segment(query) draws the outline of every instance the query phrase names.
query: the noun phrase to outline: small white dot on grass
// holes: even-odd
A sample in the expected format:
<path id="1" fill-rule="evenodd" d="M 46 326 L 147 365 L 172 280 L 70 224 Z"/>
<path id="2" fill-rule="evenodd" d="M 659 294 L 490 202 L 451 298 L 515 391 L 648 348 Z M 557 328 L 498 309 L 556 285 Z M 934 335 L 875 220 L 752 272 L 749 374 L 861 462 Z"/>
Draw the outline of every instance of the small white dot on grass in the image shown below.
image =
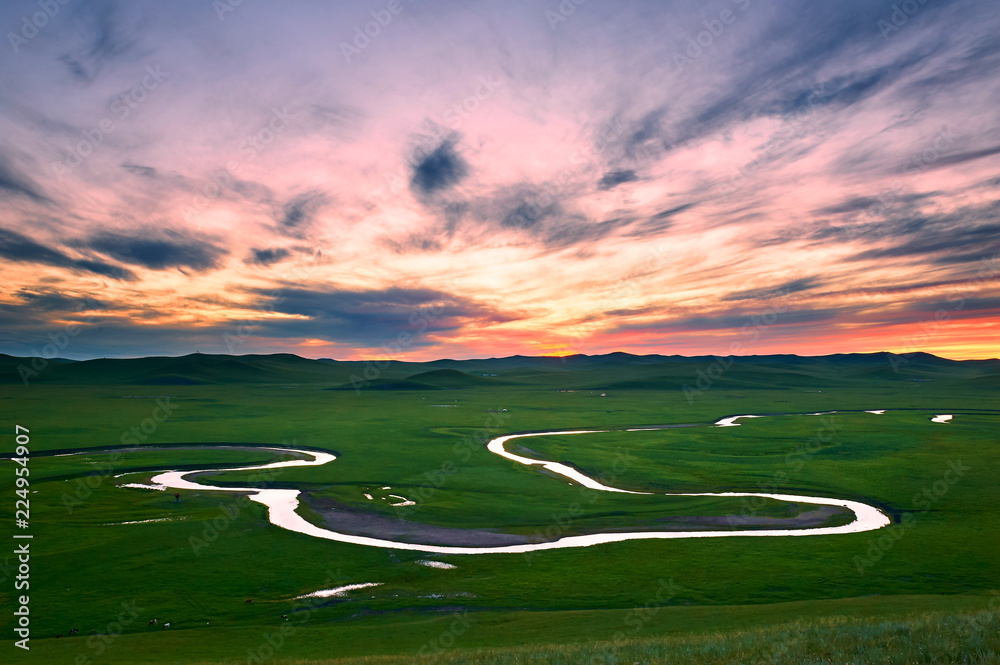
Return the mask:
<path id="1" fill-rule="evenodd" d="M 429 560 L 419 560 L 415 563 L 425 566 L 440 569 L 456 569 L 458 566 L 444 562 Z"/>
<path id="2" fill-rule="evenodd" d="M 343 586 L 330 589 L 325 589 L 295 597 L 296 600 L 305 598 L 314 597 L 324 598 L 327 597 L 337 597 L 342 596 L 351 591 L 383 585 L 380 583 L 362 583 Z"/>

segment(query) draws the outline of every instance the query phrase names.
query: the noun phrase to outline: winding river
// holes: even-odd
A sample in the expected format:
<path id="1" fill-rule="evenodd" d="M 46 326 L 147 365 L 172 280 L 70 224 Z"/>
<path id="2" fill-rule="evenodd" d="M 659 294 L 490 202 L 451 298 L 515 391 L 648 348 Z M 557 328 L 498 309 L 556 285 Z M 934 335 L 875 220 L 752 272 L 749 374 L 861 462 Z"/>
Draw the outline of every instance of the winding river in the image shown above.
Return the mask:
<path id="1" fill-rule="evenodd" d="M 631 540 L 736 537 L 792 537 L 847 534 L 879 529 L 892 523 L 889 517 L 876 507 L 856 501 L 778 493 L 747 492 L 656 493 L 665 496 L 759 497 L 799 503 L 847 508 L 854 513 L 855 519 L 846 525 L 827 527 L 784 529 L 673 531 L 646 531 L 568 536 L 549 542 L 483 547 L 451 546 L 409 543 L 333 531 L 309 522 L 297 513 L 300 491 L 293 489 L 264 489 L 248 487 L 215 487 L 188 480 L 187 476 L 207 472 L 259 470 L 301 466 L 320 466 L 336 460 L 336 456 L 330 453 L 296 449 L 269 447 L 274 451 L 301 454 L 312 458 L 225 469 L 211 469 L 162 472 L 150 479 L 153 485 L 129 484 L 125 486 L 155 489 L 174 489 L 247 493 L 250 499 L 267 507 L 269 521 L 278 527 L 322 539 L 367 546 L 441 554 L 472 554 L 525 553 L 566 548 L 583 547 Z M 577 435 L 610 431 L 606 430 L 567 430 L 504 435 L 489 441 L 486 447 L 492 453 L 524 465 L 537 466 L 587 488 L 599 491 L 648 495 L 654 493 L 634 491 L 608 486 L 565 464 L 529 458 L 509 452 L 505 447 L 507 442 L 517 439 L 558 435 Z M 739 425 L 738 418 L 761 417 L 747 415 L 725 418 L 715 423 L 719 427 Z M 628 430 L 635 431 L 661 428 L 648 427 Z"/>

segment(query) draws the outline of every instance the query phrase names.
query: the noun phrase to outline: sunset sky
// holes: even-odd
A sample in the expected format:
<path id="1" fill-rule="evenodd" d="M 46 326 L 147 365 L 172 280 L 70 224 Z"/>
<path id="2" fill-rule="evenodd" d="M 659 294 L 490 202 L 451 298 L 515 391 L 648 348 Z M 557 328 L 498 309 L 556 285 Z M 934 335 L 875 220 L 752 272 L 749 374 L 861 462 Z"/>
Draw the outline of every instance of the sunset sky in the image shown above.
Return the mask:
<path id="1" fill-rule="evenodd" d="M 53 343 L 64 358 L 289 351 L 306 357 L 431 359 L 624 351 L 683 355 L 926 351 L 953 358 L 998 357 L 1000 344 L 1000 13 L 991 1 L 756 0 L 523 2 L 386 0 L 335 2 L 14 0 L 0 5 L 0 215 L 0 353 L 34 356 Z"/>

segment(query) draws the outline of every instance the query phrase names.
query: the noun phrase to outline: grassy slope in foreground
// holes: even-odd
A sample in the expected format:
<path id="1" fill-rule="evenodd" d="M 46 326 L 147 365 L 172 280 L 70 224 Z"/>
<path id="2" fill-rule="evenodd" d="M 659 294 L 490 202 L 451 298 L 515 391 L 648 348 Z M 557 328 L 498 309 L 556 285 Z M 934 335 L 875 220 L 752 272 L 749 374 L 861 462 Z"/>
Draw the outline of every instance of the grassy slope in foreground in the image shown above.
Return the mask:
<path id="1" fill-rule="evenodd" d="M 996 613 L 960 614 L 930 612 L 897 619 L 881 618 L 862 620 L 839 617 L 828 620 L 803 619 L 791 623 L 749 630 L 729 631 L 706 635 L 663 638 L 625 638 L 619 641 L 561 645 L 527 646 L 436 653 L 431 649 L 422 657 L 365 657 L 311 662 L 321 665 L 531 665 L 641 663 L 646 664 L 694 663 L 700 665 L 729 665 L 751 663 L 874 665 L 910 665 L 923 662 L 948 662 L 974 664 L 996 663 L 1000 655 L 1000 622 Z"/>
<path id="2" fill-rule="evenodd" d="M 176 662 L 227 665 L 259 661 L 282 664 L 401 665 L 405 663 L 452 665 L 478 663 L 485 665 L 543 665 L 591 663 L 841 663 L 845 664 L 946 662 L 994 663 L 1000 653 L 999 596 L 898 596 L 787 603 L 759 606 L 693 607 L 660 607 L 654 597 L 643 607 L 630 610 L 594 610 L 563 612 L 456 613 L 433 617 L 379 616 L 338 625 L 322 624 L 316 612 L 295 623 L 260 626 L 253 630 L 224 627 L 213 628 L 211 640 L 205 640 L 203 631 L 152 631 L 143 635 L 115 637 L 99 662 L 157 665 Z M 76 653 L 93 654 L 82 638 L 38 641 L 32 657 L 37 662 L 72 662 Z M 198 654 L 179 662 L 177 654 Z"/>

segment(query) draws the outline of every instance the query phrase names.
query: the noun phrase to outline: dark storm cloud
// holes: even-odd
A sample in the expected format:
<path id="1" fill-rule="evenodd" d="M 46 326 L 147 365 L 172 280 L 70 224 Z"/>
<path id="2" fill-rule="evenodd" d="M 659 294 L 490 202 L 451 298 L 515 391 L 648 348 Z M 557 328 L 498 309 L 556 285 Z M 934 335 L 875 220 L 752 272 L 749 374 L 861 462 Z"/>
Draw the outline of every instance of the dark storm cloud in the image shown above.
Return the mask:
<path id="1" fill-rule="evenodd" d="M 887 247 L 865 250 L 853 256 L 853 260 L 863 260 L 889 258 L 906 258 L 929 259 L 936 263 L 967 263 L 1000 253 L 1000 224 L 992 223 L 969 228 L 939 225 L 923 229 L 905 241 Z"/>
<path id="2" fill-rule="evenodd" d="M 500 220 L 500 225 L 505 228 L 533 230 L 544 220 L 558 213 L 560 207 L 555 203 L 549 203 L 541 206 L 529 197 L 525 197 L 506 212 Z"/>
<path id="3" fill-rule="evenodd" d="M 669 106 L 662 103 L 633 119 L 623 120 L 618 155 L 643 161 L 657 159 L 677 147 L 725 133 L 758 117 L 784 117 L 790 126 L 823 106 L 837 111 L 858 104 L 882 92 L 921 68 L 940 51 L 946 39 L 930 36 L 915 47 L 900 53 L 886 49 L 886 42 L 875 26 L 887 11 L 881 4 L 858 1 L 822 4 L 791 2 L 765 19 L 759 13 L 764 7 L 748 6 L 744 22 L 729 29 L 740 34 L 735 47 L 727 45 L 710 48 L 731 49 L 729 59 L 714 68 L 714 74 L 725 79 L 711 91 L 687 101 L 683 94 Z M 683 66 L 684 75 L 695 77 L 708 60 L 718 64 L 716 53 L 707 52 Z M 919 30 L 911 25 L 931 21 L 938 10 L 927 4 L 916 19 L 911 18 L 906 30 Z M 860 56 L 867 56 L 871 64 L 855 65 Z M 679 54 L 685 41 L 681 38 L 675 45 Z M 927 93 L 913 94 L 914 101 Z"/>
<path id="4" fill-rule="evenodd" d="M 251 256 L 245 260 L 246 263 L 259 265 L 268 266 L 281 261 L 290 256 L 291 252 L 287 249 L 283 248 L 251 249 Z"/>
<path id="5" fill-rule="evenodd" d="M 548 250 L 557 250 L 580 245 L 584 245 L 598 241 L 610 235 L 620 227 L 623 220 L 616 219 L 599 222 L 593 222 L 583 219 L 575 219 L 563 224 L 555 225 L 548 229 L 543 238 L 543 243 Z"/>
<path id="6" fill-rule="evenodd" d="M 275 302 L 275 310 L 285 313 L 325 319 L 353 319 L 370 322 L 396 318 L 403 314 L 408 316 L 411 311 L 422 307 L 437 306 L 445 316 L 469 316 L 482 311 L 481 307 L 468 301 L 437 290 L 421 288 L 390 287 L 385 289 L 363 290 L 334 290 L 328 291 L 305 289 L 284 289 Z M 269 292 L 261 290 L 259 294 L 263 295 Z"/>
<path id="7" fill-rule="evenodd" d="M 562 201 L 572 199 L 576 193 L 551 183 L 534 184 L 529 182 L 522 182 L 498 189 L 491 196 L 473 204 L 474 215 L 501 230 L 521 230 L 540 238 L 565 222 L 575 218 L 563 206 Z"/>
<path id="8" fill-rule="evenodd" d="M 230 189 L 244 199 L 257 203 L 261 203 L 272 204 L 275 197 L 272 189 L 263 183 L 240 179 L 233 179 Z"/>
<path id="9" fill-rule="evenodd" d="M 583 247 L 628 229 L 642 217 L 628 214 L 616 216 L 602 221 L 595 221 L 569 207 L 579 195 L 586 194 L 585 189 L 558 183 L 538 183 L 522 182 L 499 188 L 487 196 L 469 201 L 467 206 L 469 222 L 467 227 L 488 235 L 500 232 L 520 232 L 517 242 L 534 244 L 547 251 L 557 251 L 576 246 Z M 434 239 L 421 235 L 412 237 L 404 248 L 427 251 L 439 249 L 441 244 Z M 643 235 L 654 235 L 650 228 L 637 232 Z M 402 244 L 393 239 L 392 247 L 404 249 Z M 694 204 L 677 207 L 678 213 Z"/>
<path id="10" fill-rule="evenodd" d="M 967 162 L 981 159 L 995 155 L 1000 154 L 1000 146 L 990 146 L 992 147 L 937 157 L 931 162 L 925 164 L 921 164 L 919 168 L 923 170 L 944 168 Z"/>
<path id="11" fill-rule="evenodd" d="M 132 234 L 104 232 L 91 237 L 84 243 L 86 247 L 121 261 L 155 270 L 163 270 L 169 268 L 189 268 L 199 273 L 218 267 L 222 256 L 226 254 L 226 251 L 206 241 L 186 237 L 176 232 L 166 231 L 161 233 L 145 231 Z"/>
<path id="12" fill-rule="evenodd" d="M 823 285 L 823 281 L 814 276 L 810 276 L 789 281 L 775 287 L 745 290 L 732 293 L 722 298 L 723 301 L 764 300 L 818 288 Z"/>
<path id="13" fill-rule="evenodd" d="M 942 191 L 929 191 L 927 192 L 891 192 L 885 193 L 879 198 L 871 196 L 855 196 L 838 203 L 813 210 L 813 214 L 824 216 L 835 216 L 842 215 L 849 218 L 858 217 L 857 213 L 867 213 L 870 218 L 874 219 L 894 214 L 898 217 L 902 211 L 917 210 L 917 204 L 928 199 L 933 199 L 942 195 Z M 821 227 L 816 231 L 821 234 L 830 232 Z"/>
<path id="14" fill-rule="evenodd" d="M 123 28 L 120 9 L 115 2 L 98 2 L 83 3 L 79 6 L 75 23 L 79 28 L 82 43 L 76 48 L 61 55 L 59 59 L 73 77 L 79 81 L 90 84 L 108 61 L 124 53 L 131 47 L 132 43 L 126 34 L 127 30 Z"/>
<path id="15" fill-rule="evenodd" d="M 567 195 L 558 188 L 546 183 L 538 185 L 525 182 L 502 187 L 487 195 L 469 202 L 466 207 L 470 217 L 479 222 L 490 231 L 505 230 L 520 230 L 538 236 L 543 235 L 548 225 L 566 215 L 559 201 Z"/>
<path id="16" fill-rule="evenodd" d="M 36 184 L 23 174 L 19 173 L 5 156 L 0 153 L 0 190 L 16 195 L 25 197 L 37 203 L 51 203 L 50 199 L 42 193 Z"/>
<path id="17" fill-rule="evenodd" d="M 152 167 L 140 165 L 129 162 L 125 162 L 120 165 L 124 169 L 135 175 L 148 178 L 156 177 L 158 171 Z"/>
<path id="18" fill-rule="evenodd" d="M 475 242 L 500 232 L 519 232 L 515 244 L 534 244 L 548 251 L 555 251 L 578 245 L 585 245 L 601 239 L 634 223 L 637 217 L 624 215 L 603 221 L 596 222 L 577 212 L 567 210 L 561 202 L 571 201 L 582 193 L 582 189 L 563 184 L 522 182 L 503 186 L 488 194 L 468 200 L 448 200 L 434 205 L 444 220 L 432 229 L 397 237 L 382 237 L 379 242 L 395 253 L 440 251 L 444 244 L 441 240 L 459 237 L 468 242 Z"/>
<path id="19" fill-rule="evenodd" d="M 418 333 L 453 331 L 470 324 L 483 325 L 514 320 L 511 316 L 469 299 L 433 289 L 392 287 L 384 289 L 364 290 L 318 290 L 295 288 L 283 289 L 262 306 L 274 311 L 307 318 L 292 320 L 268 320 L 265 325 L 271 332 L 308 337 L 318 337 L 334 341 L 349 341 L 374 346 L 403 332 Z M 272 296 L 273 291 L 256 290 L 260 296 Z"/>
<path id="20" fill-rule="evenodd" d="M 841 203 L 815 210 L 813 213 L 823 215 L 835 215 L 856 212 L 868 209 L 879 203 L 879 199 L 872 197 L 854 197 Z"/>
<path id="21" fill-rule="evenodd" d="M 82 297 L 66 295 L 58 291 L 52 290 L 21 290 L 15 295 L 34 310 L 48 312 L 73 312 L 87 310 L 103 310 L 108 308 L 109 304 L 99 299 L 91 297 Z"/>
<path id="22" fill-rule="evenodd" d="M 792 87 L 778 94 L 770 107 L 765 106 L 763 111 L 771 115 L 785 115 L 805 111 L 819 104 L 829 104 L 835 108 L 842 109 L 855 104 L 878 93 L 899 80 L 906 74 L 916 69 L 936 53 L 933 47 L 925 47 L 908 53 L 885 65 L 820 79 L 815 84 L 797 88 Z"/>
<path id="23" fill-rule="evenodd" d="M 760 324 L 761 313 L 750 310 L 738 313 L 727 312 L 716 314 L 707 314 L 648 322 L 625 323 L 613 328 L 614 333 L 640 330 L 649 331 L 660 331 L 664 333 L 681 332 L 694 332 L 704 330 L 722 330 L 729 329 L 740 331 L 745 326 L 754 325 L 754 316 Z M 808 324 L 834 320 L 854 311 L 854 308 L 822 309 L 783 310 L 774 314 L 773 325 L 793 325 Z"/>
<path id="24" fill-rule="evenodd" d="M 673 218 L 677 215 L 698 205 L 692 202 L 673 207 L 654 214 L 644 221 L 637 224 L 625 234 L 628 237 L 651 237 L 661 235 L 663 231 L 669 228 L 673 225 Z"/>
<path id="25" fill-rule="evenodd" d="M 325 290 L 290 287 L 276 289 L 253 289 L 259 310 L 296 315 L 293 319 L 253 317 L 255 333 L 250 341 L 259 340 L 266 346 L 274 339 L 320 339 L 362 347 L 379 348 L 399 342 L 401 333 L 407 335 L 405 346 L 414 349 L 434 344 L 433 334 L 515 320 L 515 316 L 463 297 L 432 289 L 398 287 L 368 290 Z M 114 313 L 114 305 L 87 298 L 79 299 L 56 292 L 37 290 L 18 293 L 22 304 L 0 304 L 0 323 L 14 333 L 5 341 L 13 350 L 24 354 L 52 329 L 52 312 L 78 311 L 82 308 L 109 310 L 96 315 L 87 314 L 87 322 L 99 335 L 82 336 L 72 347 L 74 357 L 147 355 L 154 348 L 158 354 L 201 352 L 233 352 L 226 345 L 225 334 L 232 335 L 237 322 L 211 321 L 196 327 L 161 325 L 153 327 Z M 244 351 L 250 352 L 252 344 L 248 344 Z"/>
<path id="26" fill-rule="evenodd" d="M 316 213 L 329 202 L 326 194 L 318 190 L 312 190 L 295 196 L 283 206 L 278 220 L 282 232 L 292 235 L 300 236 L 304 228 L 312 222 Z"/>
<path id="27" fill-rule="evenodd" d="M 455 148 L 455 140 L 446 138 L 439 146 L 429 153 L 415 155 L 412 167 L 412 174 L 410 184 L 412 189 L 419 194 L 429 195 L 453 187 L 467 176 L 469 171 L 468 165 Z"/>
<path id="28" fill-rule="evenodd" d="M 958 55 L 948 57 L 936 71 L 916 78 L 907 86 L 913 93 L 922 95 L 931 94 L 939 94 L 944 90 L 974 82 L 993 79 L 1000 64 L 1000 36 L 992 35 L 967 44 L 965 50 Z"/>
<path id="29" fill-rule="evenodd" d="M 993 296 L 977 297 L 959 288 L 943 296 L 924 300 L 913 303 L 906 308 L 908 312 L 924 314 L 930 314 L 938 312 L 943 309 L 953 314 L 957 311 L 962 312 L 954 316 L 963 319 L 969 319 L 989 317 L 993 318 L 1000 309 L 1000 297 Z"/>
<path id="30" fill-rule="evenodd" d="M 666 148 L 664 137 L 663 118 L 666 112 L 662 107 L 648 113 L 639 119 L 625 130 L 624 141 L 624 154 L 629 158 L 634 158 L 651 153 L 656 154 Z"/>
<path id="31" fill-rule="evenodd" d="M 697 205 L 696 203 L 687 203 L 667 209 L 653 215 L 650 219 L 653 220 L 658 221 L 674 217 L 674 216 L 691 208 Z"/>
<path id="32" fill-rule="evenodd" d="M 1000 223 L 995 222 L 1000 215 L 1000 202 L 963 207 L 948 213 L 926 213 L 906 208 L 894 212 L 890 204 L 889 214 L 883 219 L 850 224 L 824 225 L 783 237 L 782 241 L 805 240 L 817 244 L 836 242 L 853 245 L 859 249 L 850 260 L 864 260 L 890 258 L 908 258 L 940 264 L 967 263 L 1000 253 Z M 847 204 L 838 207 L 851 207 Z"/>
<path id="33" fill-rule="evenodd" d="M 235 323 L 210 323 L 204 326 L 160 325 L 153 326 L 135 322 L 129 317 L 100 314 L 86 314 L 81 327 L 83 334 L 77 335 L 60 355 L 64 357 L 77 359 L 139 357 L 151 355 L 181 355 L 196 351 L 212 353 L 232 353 L 234 349 L 227 347 L 225 335 L 233 335 Z M 46 318 L 33 316 L 36 310 L 30 305 L 0 306 L 0 324 L 14 333 L 4 340 L 7 353 L 24 356 L 40 355 L 41 350 L 49 341 L 48 334 L 63 327 L 65 323 L 58 323 Z M 9 317 L 15 325 L 7 326 L 3 320 Z M 237 352 L 251 350 L 240 348 Z"/>
<path id="34" fill-rule="evenodd" d="M 603 190 L 608 190 L 617 187 L 618 185 L 638 180 L 638 176 L 634 170 L 616 170 L 606 172 L 598 182 L 598 189 Z"/>
<path id="35" fill-rule="evenodd" d="M 0 257 L 10 261 L 47 265 L 66 268 L 77 271 L 88 272 L 104 276 L 131 281 L 136 278 L 132 272 L 119 266 L 101 261 L 82 258 L 72 258 L 60 251 L 43 245 L 17 232 L 0 228 Z"/>
<path id="36" fill-rule="evenodd" d="M 678 124 L 674 129 L 674 135 L 664 140 L 666 145 L 687 143 L 722 131 L 727 127 L 763 116 L 784 117 L 790 126 L 822 106 L 837 109 L 845 108 L 875 94 L 901 78 L 904 73 L 920 64 L 930 54 L 922 53 L 903 57 L 891 64 L 863 72 L 855 72 L 826 79 L 816 79 L 817 72 L 813 70 L 822 67 L 823 61 L 805 63 L 794 60 L 777 64 L 768 71 L 756 73 L 751 80 L 743 80 L 736 90 L 728 90 L 694 116 Z"/>
<path id="37" fill-rule="evenodd" d="M 432 235 L 415 233 L 409 234 L 400 239 L 390 237 L 382 238 L 380 243 L 395 253 L 401 254 L 415 252 L 429 252 L 440 251 L 442 247 L 441 241 Z"/>

